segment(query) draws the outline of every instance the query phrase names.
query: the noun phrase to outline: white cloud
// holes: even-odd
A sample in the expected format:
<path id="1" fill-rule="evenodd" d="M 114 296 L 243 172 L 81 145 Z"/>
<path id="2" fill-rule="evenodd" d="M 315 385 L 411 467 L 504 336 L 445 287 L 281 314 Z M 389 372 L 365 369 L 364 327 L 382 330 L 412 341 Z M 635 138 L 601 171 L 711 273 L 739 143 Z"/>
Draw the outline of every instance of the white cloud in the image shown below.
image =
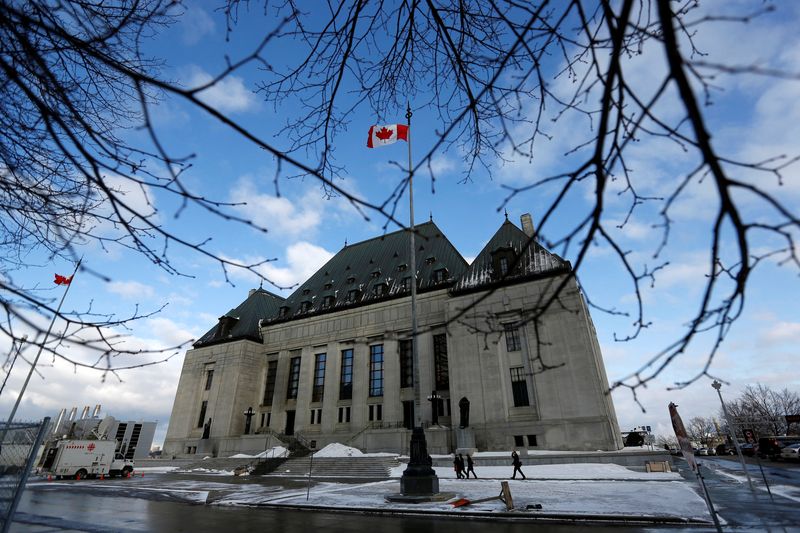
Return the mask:
<path id="1" fill-rule="evenodd" d="M 117 294 L 127 299 L 134 299 L 149 298 L 153 296 L 155 290 L 150 286 L 134 281 L 112 281 L 107 284 L 107 290 L 113 294 Z"/>
<path id="2" fill-rule="evenodd" d="M 245 176 L 238 181 L 231 191 L 230 196 L 232 202 L 245 204 L 235 207 L 241 214 L 255 224 L 279 235 L 290 235 L 307 234 L 315 230 L 322 220 L 320 211 L 315 202 L 310 203 L 305 201 L 294 202 L 285 196 L 279 197 L 259 192 L 253 180 L 249 177 Z M 303 199 L 309 199 L 310 191 Z"/>
<path id="3" fill-rule="evenodd" d="M 266 263 L 257 268 L 260 274 L 276 285 L 275 290 L 289 289 L 306 280 L 327 262 L 334 254 L 321 247 L 305 241 L 301 241 L 288 245 L 283 261 L 284 266 L 279 266 L 278 262 L 272 262 Z M 259 283 L 259 278 L 255 274 L 244 269 L 234 269 L 229 270 L 231 277 L 244 280 L 253 283 Z M 249 256 L 241 258 L 226 258 L 240 264 L 253 264 L 263 261 L 264 257 L 255 257 Z"/>
<path id="4" fill-rule="evenodd" d="M 196 44 L 206 36 L 215 33 L 215 22 L 207 12 L 194 2 L 190 2 L 182 4 L 185 10 L 179 19 L 179 23 L 182 30 L 182 39 L 185 45 L 192 45 Z"/>
<path id="5" fill-rule="evenodd" d="M 243 78 L 230 74 L 198 94 L 199 98 L 208 105 L 223 113 L 232 113 L 249 111 L 257 107 L 258 103 L 254 93 L 246 87 Z M 186 85 L 191 89 L 204 85 L 212 81 L 213 77 L 202 69 L 196 66 L 189 67 Z"/>
<path id="6" fill-rule="evenodd" d="M 763 343 L 773 345 L 787 343 L 791 343 L 795 344 L 798 339 L 800 339 L 800 323 L 781 321 L 770 326 L 767 330 L 762 332 L 761 337 Z"/>

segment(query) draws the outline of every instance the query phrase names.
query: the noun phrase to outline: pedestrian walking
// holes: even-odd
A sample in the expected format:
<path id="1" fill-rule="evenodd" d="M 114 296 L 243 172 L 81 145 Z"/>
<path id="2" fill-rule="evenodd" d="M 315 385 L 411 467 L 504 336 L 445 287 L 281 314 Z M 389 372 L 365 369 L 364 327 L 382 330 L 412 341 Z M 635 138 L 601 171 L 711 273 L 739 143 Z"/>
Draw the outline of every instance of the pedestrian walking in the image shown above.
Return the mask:
<path id="1" fill-rule="evenodd" d="M 466 458 L 467 464 L 466 475 L 465 473 L 467 480 L 469 477 L 470 472 L 472 473 L 475 479 L 477 479 L 477 476 L 474 470 L 474 463 L 471 455 L 469 453 Z"/>
<path id="2" fill-rule="evenodd" d="M 460 469 L 463 478 L 468 478 L 468 474 L 466 470 L 465 463 L 463 456 L 459 453 L 457 457 L 459 464 Z"/>
<path id="3" fill-rule="evenodd" d="M 454 467 L 454 471 L 455 469 L 457 479 L 462 479 L 463 475 L 463 464 L 464 463 L 459 460 L 459 456 L 456 454 L 454 454 L 454 462 L 453 460 Z"/>
<path id="4" fill-rule="evenodd" d="M 516 450 L 514 450 L 511 455 L 512 459 L 512 463 L 514 468 L 512 478 L 510 479 L 516 479 L 517 471 L 522 477 L 522 479 L 527 479 L 521 469 L 522 463 Z"/>

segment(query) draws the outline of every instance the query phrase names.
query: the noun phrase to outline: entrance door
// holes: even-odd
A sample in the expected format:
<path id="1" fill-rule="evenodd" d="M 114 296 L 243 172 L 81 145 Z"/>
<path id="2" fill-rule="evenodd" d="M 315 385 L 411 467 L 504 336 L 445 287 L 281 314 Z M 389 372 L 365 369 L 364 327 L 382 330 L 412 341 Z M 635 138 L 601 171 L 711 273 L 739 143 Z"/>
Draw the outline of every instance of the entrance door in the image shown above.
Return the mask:
<path id="1" fill-rule="evenodd" d="M 412 400 L 410 401 L 403 401 L 403 424 L 406 429 L 412 430 L 414 427 L 414 401 Z"/>
<path id="2" fill-rule="evenodd" d="M 287 435 L 293 435 L 294 431 L 295 415 L 295 410 L 287 410 L 286 413 L 286 424 L 284 433 Z"/>

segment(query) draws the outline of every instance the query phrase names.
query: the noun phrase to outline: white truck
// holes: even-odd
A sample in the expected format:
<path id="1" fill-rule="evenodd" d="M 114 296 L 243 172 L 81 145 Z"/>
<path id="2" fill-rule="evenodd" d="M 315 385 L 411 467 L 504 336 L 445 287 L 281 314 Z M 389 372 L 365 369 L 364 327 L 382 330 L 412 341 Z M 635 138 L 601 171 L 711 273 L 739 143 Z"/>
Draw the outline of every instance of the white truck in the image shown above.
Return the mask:
<path id="1" fill-rule="evenodd" d="M 40 462 L 40 473 L 44 475 L 52 475 L 58 477 L 70 477 L 76 479 L 92 478 L 100 476 L 106 476 L 113 477 L 117 476 L 128 477 L 134 472 L 134 461 L 125 459 L 120 453 L 115 453 L 116 442 L 112 440 L 91 440 L 61 439 L 50 442 L 45 449 Z"/>

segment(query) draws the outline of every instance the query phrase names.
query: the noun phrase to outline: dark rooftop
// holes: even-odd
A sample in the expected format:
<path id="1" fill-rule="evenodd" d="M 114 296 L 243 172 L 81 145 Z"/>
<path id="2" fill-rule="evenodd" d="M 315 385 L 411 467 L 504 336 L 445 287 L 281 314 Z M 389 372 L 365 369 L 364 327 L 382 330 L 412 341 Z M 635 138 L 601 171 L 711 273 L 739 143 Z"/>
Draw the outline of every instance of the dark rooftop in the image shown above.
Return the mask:
<path id="1" fill-rule="evenodd" d="M 194 347 L 206 346 L 214 344 L 236 340 L 247 339 L 261 342 L 259 324 L 260 318 L 276 316 L 285 299 L 260 288 L 253 291 L 244 302 L 221 317 L 218 324 L 194 343 Z"/>
<path id="2" fill-rule="evenodd" d="M 342 249 L 286 299 L 274 320 L 278 321 L 294 319 L 329 311 L 410 295 L 412 271 L 410 265 L 410 235 L 405 229 L 347 246 Z M 417 225 L 415 241 L 419 292 L 450 287 L 466 270 L 467 263 L 433 221 Z"/>
<path id="3" fill-rule="evenodd" d="M 486 289 L 498 285 L 506 285 L 561 272 L 566 272 L 571 268 L 568 262 L 543 247 L 537 242 L 532 240 L 518 227 L 507 219 L 478 255 L 466 271 L 457 281 L 451 290 L 454 294 Z"/>

